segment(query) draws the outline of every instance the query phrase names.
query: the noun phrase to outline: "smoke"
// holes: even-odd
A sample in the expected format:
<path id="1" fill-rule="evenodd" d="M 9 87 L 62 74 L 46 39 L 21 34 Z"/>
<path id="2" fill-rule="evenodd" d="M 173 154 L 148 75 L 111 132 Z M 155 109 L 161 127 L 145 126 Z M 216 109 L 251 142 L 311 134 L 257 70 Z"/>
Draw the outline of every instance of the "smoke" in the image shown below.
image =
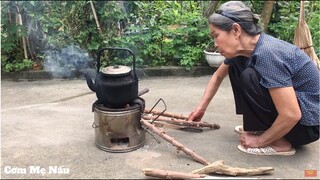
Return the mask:
<path id="1" fill-rule="evenodd" d="M 53 77 L 58 78 L 69 78 L 74 77 L 76 73 L 82 72 L 88 68 L 89 68 L 89 63 L 92 59 L 87 52 L 86 52 L 75 45 L 70 45 L 70 46 L 63 48 L 60 50 L 54 50 L 46 51 L 45 53 L 46 57 L 44 61 L 44 70 L 48 72 L 51 72 Z"/>

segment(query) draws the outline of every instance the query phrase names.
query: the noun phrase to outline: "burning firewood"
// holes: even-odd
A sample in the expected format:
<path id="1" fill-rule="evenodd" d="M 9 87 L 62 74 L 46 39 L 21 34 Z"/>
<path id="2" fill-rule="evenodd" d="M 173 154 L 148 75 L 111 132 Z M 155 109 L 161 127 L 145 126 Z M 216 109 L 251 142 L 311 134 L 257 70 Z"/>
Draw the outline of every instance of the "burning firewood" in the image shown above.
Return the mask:
<path id="1" fill-rule="evenodd" d="M 206 176 L 205 174 L 196 174 L 173 171 L 170 171 L 158 169 L 157 169 L 146 168 L 142 170 L 145 175 L 147 176 L 156 177 L 164 179 L 187 179 L 198 178 L 202 178 Z"/>
<path id="2" fill-rule="evenodd" d="M 249 168 L 231 167 L 232 166 L 224 165 L 224 160 L 218 160 L 220 161 L 216 161 L 200 169 L 192 171 L 191 173 L 198 174 L 219 174 L 235 176 L 248 176 L 259 175 L 268 174 L 272 173 L 274 169 L 271 167 L 267 167 Z"/>
<path id="3" fill-rule="evenodd" d="M 179 142 L 170 136 L 165 133 L 165 131 L 160 129 L 156 127 L 152 124 L 151 125 L 148 121 L 141 119 L 141 121 L 140 122 L 148 128 L 152 130 L 153 132 L 161 137 L 165 140 L 172 144 L 174 147 L 175 145 L 178 151 L 182 150 L 186 155 L 191 156 L 194 160 L 203 164 L 206 165 L 210 164 L 209 162 L 202 157 Z"/>
<path id="4" fill-rule="evenodd" d="M 147 114 L 142 116 L 142 118 L 146 120 L 151 120 L 162 121 L 173 124 L 180 125 L 188 126 L 199 127 L 209 127 L 211 129 L 219 129 L 220 127 L 220 125 L 216 124 L 212 124 L 204 122 L 197 122 L 189 121 L 178 119 L 166 117 L 161 117 L 163 116 L 158 117 L 150 114 Z"/>

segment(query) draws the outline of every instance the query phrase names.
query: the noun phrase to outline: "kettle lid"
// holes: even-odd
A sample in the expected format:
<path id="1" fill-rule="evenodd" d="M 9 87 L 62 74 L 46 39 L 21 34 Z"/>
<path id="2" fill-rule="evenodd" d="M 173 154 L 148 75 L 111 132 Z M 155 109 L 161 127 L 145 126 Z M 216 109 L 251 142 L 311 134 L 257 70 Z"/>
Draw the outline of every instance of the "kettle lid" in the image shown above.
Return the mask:
<path id="1" fill-rule="evenodd" d="M 127 74 L 131 72 L 131 68 L 127 66 L 117 65 L 113 65 L 115 66 L 109 66 L 102 69 L 101 72 L 108 75 L 123 75 Z"/>

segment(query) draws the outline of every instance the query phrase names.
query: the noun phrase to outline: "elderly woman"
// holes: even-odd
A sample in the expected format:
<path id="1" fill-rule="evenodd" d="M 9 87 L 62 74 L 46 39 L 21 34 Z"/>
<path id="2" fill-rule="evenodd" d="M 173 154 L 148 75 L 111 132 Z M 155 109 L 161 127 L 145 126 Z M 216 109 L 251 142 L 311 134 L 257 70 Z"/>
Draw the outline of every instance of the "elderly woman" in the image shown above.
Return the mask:
<path id="1" fill-rule="evenodd" d="M 240 144 L 237 149 L 247 153 L 262 155 L 293 155 L 296 147 L 319 140 L 319 99 L 320 95 L 319 84 L 320 77 L 318 69 L 311 59 L 302 51 L 296 46 L 263 33 L 258 23 L 258 19 L 244 3 L 240 1 L 232 1 L 222 4 L 218 11 L 209 17 L 209 28 L 219 52 L 226 58 L 224 62 L 214 73 L 207 86 L 201 101 L 197 107 L 189 114 L 189 121 L 200 121 L 204 114 L 210 102 L 216 93 L 223 79 L 228 75 L 232 86 L 236 107 L 236 114 L 243 114 L 243 130 L 240 136 Z"/>

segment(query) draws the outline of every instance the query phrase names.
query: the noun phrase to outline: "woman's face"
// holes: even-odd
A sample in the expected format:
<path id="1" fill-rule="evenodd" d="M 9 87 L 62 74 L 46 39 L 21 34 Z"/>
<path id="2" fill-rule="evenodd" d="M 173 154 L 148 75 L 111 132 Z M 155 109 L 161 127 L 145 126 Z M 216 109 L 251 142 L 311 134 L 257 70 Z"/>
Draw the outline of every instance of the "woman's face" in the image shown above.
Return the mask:
<path id="1" fill-rule="evenodd" d="M 222 55 L 226 58 L 232 58 L 237 56 L 236 51 L 239 44 L 239 40 L 238 42 L 236 39 L 235 33 L 232 33 L 233 30 L 229 31 L 230 32 L 221 30 L 214 26 L 215 25 L 210 24 L 209 26 L 211 35 L 212 35 L 214 39 L 215 45 L 218 49 L 219 53 Z"/>

